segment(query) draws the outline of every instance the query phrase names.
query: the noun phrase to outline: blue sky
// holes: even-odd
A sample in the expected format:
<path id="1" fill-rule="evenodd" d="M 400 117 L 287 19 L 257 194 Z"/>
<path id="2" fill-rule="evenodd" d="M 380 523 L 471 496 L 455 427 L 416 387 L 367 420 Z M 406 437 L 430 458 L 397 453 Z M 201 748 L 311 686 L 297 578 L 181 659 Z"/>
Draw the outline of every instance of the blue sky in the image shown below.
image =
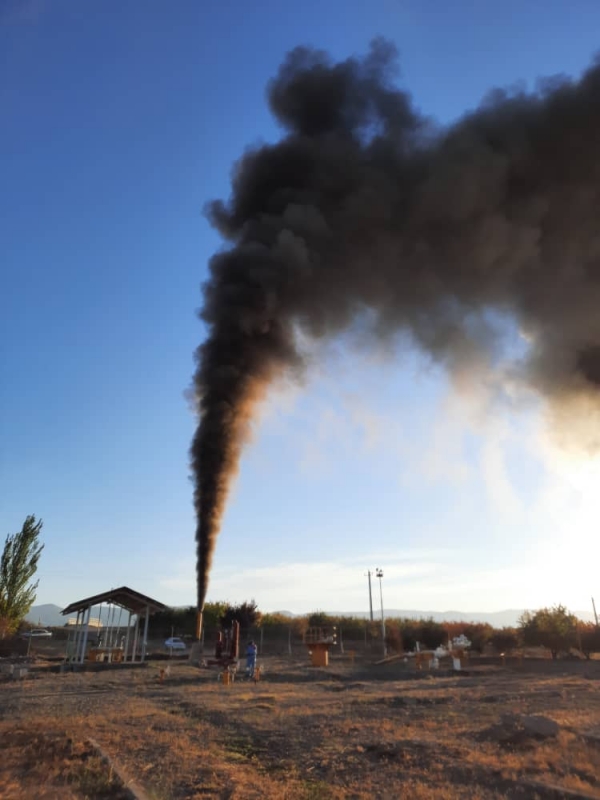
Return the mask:
<path id="1" fill-rule="evenodd" d="M 201 213 L 206 200 L 227 196 L 232 165 L 247 145 L 279 136 L 263 99 L 265 86 L 288 50 L 298 44 L 316 45 L 341 58 L 365 50 L 371 37 L 382 33 L 396 42 L 401 54 L 402 80 L 423 112 L 447 123 L 476 106 L 490 89 L 561 72 L 577 76 L 597 51 L 600 8 L 593 0 L 488 3 L 466 2 L 309 0 L 305 3 L 167 0 L 4 0 L 0 7 L 1 314 L 0 319 L 0 534 L 16 531 L 29 512 L 45 519 L 38 601 L 61 604 L 125 583 L 170 604 L 193 603 L 195 596 L 194 520 L 187 454 L 195 423 L 184 396 L 193 372 L 193 352 L 204 334 L 196 315 L 208 258 L 220 243 Z M 230 500 L 215 559 L 208 598 L 240 601 L 254 596 L 262 609 L 366 609 L 366 569 L 382 566 L 387 608 L 490 610 L 563 602 L 575 609 L 587 609 L 598 582 L 590 558 L 596 539 L 598 463 L 566 457 L 549 437 L 544 411 L 533 403 L 499 404 L 486 382 L 454 385 L 420 356 L 400 346 L 392 353 L 356 351 L 342 338 L 321 352 L 306 386 L 277 385 L 263 408 Z"/>

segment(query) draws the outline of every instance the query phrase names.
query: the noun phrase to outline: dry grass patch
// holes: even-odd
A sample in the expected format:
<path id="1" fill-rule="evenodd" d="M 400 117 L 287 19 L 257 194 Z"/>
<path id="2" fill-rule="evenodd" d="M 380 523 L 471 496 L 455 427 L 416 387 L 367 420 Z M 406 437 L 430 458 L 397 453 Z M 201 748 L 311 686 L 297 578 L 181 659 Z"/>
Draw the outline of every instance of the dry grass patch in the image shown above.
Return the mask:
<path id="1" fill-rule="evenodd" d="M 600 733 L 600 684 L 577 675 L 552 675 L 495 670 L 460 678 L 405 676 L 388 668 L 384 675 L 376 667 L 354 671 L 351 665 L 334 663 L 330 671 L 310 670 L 301 664 L 272 659 L 262 683 L 255 685 L 240 681 L 226 687 L 217 683 L 214 674 L 177 663 L 162 685 L 155 669 L 116 672 L 41 676 L 26 685 L 0 685 L 0 733 L 12 726 L 27 733 L 42 730 L 80 743 L 92 736 L 157 800 L 209 797 L 272 800 L 326 800 L 399 797 L 447 800 L 522 797 L 556 798 L 556 792 L 527 788 L 528 780 L 575 790 L 600 798 L 600 747 L 586 741 L 582 734 Z M 508 748 L 480 736 L 505 713 L 546 715 L 561 725 L 558 737 Z M 22 775 L 15 760 L 4 769 L 16 787 Z M 83 791 L 82 785 L 65 779 L 68 791 Z M 87 757 L 92 781 L 96 772 L 91 755 Z M 526 794 L 514 794 L 520 785 Z"/>
<path id="2" fill-rule="evenodd" d="M 119 779 L 89 742 L 73 739 L 64 732 L 55 731 L 51 733 L 30 725 L 14 727 L 3 726 L 0 735 L 2 757 L 0 761 L 0 796 L 12 800 L 21 800 L 61 798 L 68 800 L 86 800 L 90 798 L 97 800 L 130 800 L 131 794 L 124 789 Z"/>

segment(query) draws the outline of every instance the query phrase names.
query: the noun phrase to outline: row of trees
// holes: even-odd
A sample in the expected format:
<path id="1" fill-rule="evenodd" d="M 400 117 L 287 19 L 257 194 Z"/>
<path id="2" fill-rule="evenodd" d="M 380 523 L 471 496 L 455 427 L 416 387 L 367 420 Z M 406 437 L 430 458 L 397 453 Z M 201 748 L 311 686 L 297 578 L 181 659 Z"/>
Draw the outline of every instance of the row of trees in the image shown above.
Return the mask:
<path id="1" fill-rule="evenodd" d="M 489 645 L 498 653 L 508 652 L 524 647 L 543 647 L 549 649 L 554 659 L 560 653 L 576 648 L 588 658 L 592 653 L 600 652 L 600 627 L 580 620 L 563 606 L 559 605 L 523 614 L 516 627 L 494 628 L 487 623 L 437 622 L 432 619 L 386 619 L 386 641 L 389 651 L 406 652 L 414 650 L 418 642 L 423 649 L 433 649 L 462 634 L 471 642 L 471 649 L 481 653 Z M 381 637 L 381 624 L 356 617 L 336 616 L 318 612 L 309 615 L 292 617 L 279 613 L 260 613 L 255 600 L 235 605 L 224 603 L 207 603 L 204 610 L 204 629 L 211 634 L 221 626 L 228 627 L 234 619 L 238 620 L 243 636 L 261 629 L 267 638 L 282 639 L 290 635 L 302 638 L 309 627 L 337 628 L 344 640 L 374 642 Z M 196 621 L 196 608 L 169 608 L 151 618 L 151 636 L 185 635 L 194 636 Z"/>
<path id="2" fill-rule="evenodd" d="M 516 628 L 495 629 L 487 623 L 437 622 L 432 619 L 386 619 L 386 642 L 389 649 L 398 652 L 414 650 L 418 642 L 422 648 L 433 649 L 462 634 L 469 638 L 473 650 L 481 653 L 488 644 L 498 652 L 506 652 L 525 646 L 541 646 L 549 649 L 554 659 L 559 653 L 577 649 L 588 657 L 593 653 L 600 652 L 600 626 L 580 620 L 563 606 L 559 605 L 523 614 Z M 280 613 L 261 613 L 255 600 L 235 605 L 219 602 L 206 604 L 204 611 L 204 629 L 213 632 L 220 627 L 229 627 L 234 619 L 239 621 L 243 637 L 258 628 L 273 639 L 291 635 L 302 637 L 310 627 L 337 628 L 347 641 L 375 642 L 381 635 L 380 625 L 361 618 L 329 615 L 319 612 L 294 618 Z M 0 560 L 0 639 L 14 634 L 35 601 L 37 582 L 32 583 L 43 548 L 40 538 L 43 521 L 29 515 L 18 533 L 7 536 Z M 188 635 L 193 637 L 196 627 L 196 609 L 192 607 L 168 609 L 151 617 L 150 636 Z"/>
<path id="3" fill-rule="evenodd" d="M 543 647 L 549 650 L 554 658 L 575 648 L 589 658 L 592 653 L 600 652 L 600 626 L 580 620 L 561 605 L 550 608 L 543 608 L 534 612 L 525 612 L 518 621 L 518 626 L 497 629 L 486 623 L 468 623 L 456 622 L 438 623 L 433 620 L 393 620 L 386 622 L 388 648 L 398 651 L 414 650 L 417 640 L 424 648 L 434 648 L 461 634 L 471 641 L 473 650 L 482 653 L 487 646 L 491 646 L 497 653 L 505 653 L 525 647 Z"/>

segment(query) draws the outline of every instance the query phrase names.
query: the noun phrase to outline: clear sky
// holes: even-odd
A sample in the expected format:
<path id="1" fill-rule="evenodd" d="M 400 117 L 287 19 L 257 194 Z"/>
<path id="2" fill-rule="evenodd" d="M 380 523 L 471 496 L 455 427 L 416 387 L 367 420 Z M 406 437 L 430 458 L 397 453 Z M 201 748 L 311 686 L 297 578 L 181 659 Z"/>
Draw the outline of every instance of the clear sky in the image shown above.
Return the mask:
<path id="1" fill-rule="evenodd" d="M 184 396 L 194 370 L 193 353 L 204 333 L 196 314 L 208 258 L 220 243 L 201 213 L 206 200 L 228 196 L 231 166 L 247 145 L 279 135 L 266 107 L 264 89 L 288 50 L 298 44 L 318 45 L 339 58 L 365 51 L 372 36 L 382 34 L 396 42 L 401 54 L 402 80 L 423 112 L 447 123 L 476 106 L 489 89 L 558 73 L 578 75 L 598 49 L 600 6 L 595 0 L 512 0 L 494 4 L 463 0 L 307 0 L 302 3 L 266 0 L 0 0 L 0 365 L 0 535 L 16 531 L 30 512 L 43 517 L 45 549 L 39 571 L 38 602 L 63 604 L 125 583 L 171 605 L 195 602 L 195 526 L 187 453 L 195 422 Z M 263 610 L 364 610 L 369 606 L 365 570 L 382 566 L 387 608 L 482 611 L 565 603 L 574 610 L 589 608 L 593 591 L 600 595 L 595 554 L 600 506 L 598 462 L 568 460 L 550 440 L 542 408 L 499 408 L 480 387 L 451 387 L 446 377 L 414 352 L 356 353 L 342 338 L 324 351 L 305 387 L 276 386 L 260 417 L 228 507 L 216 555 L 207 599 L 239 601 L 254 597 Z"/>

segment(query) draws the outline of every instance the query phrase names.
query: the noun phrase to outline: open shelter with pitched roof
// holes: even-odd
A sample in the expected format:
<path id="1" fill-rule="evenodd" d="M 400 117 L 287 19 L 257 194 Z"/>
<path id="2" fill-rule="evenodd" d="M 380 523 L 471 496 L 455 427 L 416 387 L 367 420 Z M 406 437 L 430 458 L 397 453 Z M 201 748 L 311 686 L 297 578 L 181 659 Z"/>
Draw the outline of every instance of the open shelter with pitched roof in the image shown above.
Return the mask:
<path id="1" fill-rule="evenodd" d="M 149 616 L 155 612 L 167 610 L 165 605 L 128 587 L 124 586 L 71 603 L 61 613 L 65 615 L 77 612 L 76 623 L 67 643 L 67 660 L 73 663 L 82 663 L 86 660 L 111 662 L 144 662 L 146 655 Z M 103 605 L 107 605 L 106 626 L 101 626 L 101 645 L 97 640 L 92 647 L 89 635 L 90 631 L 90 620 L 92 608 L 99 608 L 97 615 L 102 623 Z M 124 610 L 128 615 L 127 622 L 121 622 Z M 99 629 L 93 628 L 94 638 L 98 635 Z"/>

